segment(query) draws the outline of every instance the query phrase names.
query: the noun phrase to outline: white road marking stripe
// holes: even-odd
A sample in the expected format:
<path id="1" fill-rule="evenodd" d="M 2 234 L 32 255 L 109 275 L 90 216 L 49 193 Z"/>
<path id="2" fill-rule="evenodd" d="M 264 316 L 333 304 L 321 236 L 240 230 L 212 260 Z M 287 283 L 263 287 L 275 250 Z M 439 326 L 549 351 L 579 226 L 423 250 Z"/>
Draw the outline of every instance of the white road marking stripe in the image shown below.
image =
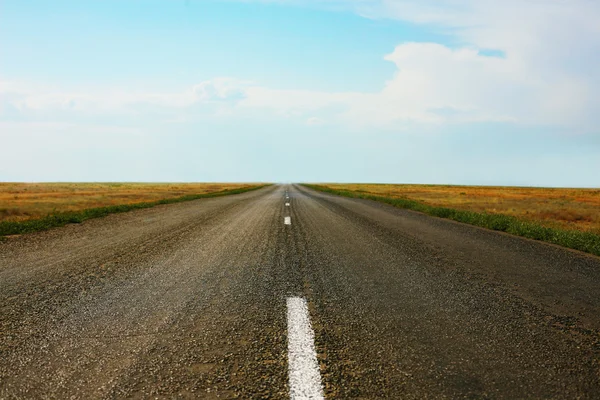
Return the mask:
<path id="1" fill-rule="evenodd" d="M 285 203 L 285 206 L 290 206 L 290 203 Z"/>
<path id="2" fill-rule="evenodd" d="M 291 225 L 291 217 L 284 217 L 284 224 L 287 225 Z"/>
<path id="3" fill-rule="evenodd" d="M 289 379 L 290 398 L 293 400 L 316 399 L 324 399 L 320 373 L 314 343 L 314 333 L 311 326 L 307 304 L 305 299 L 297 297 L 287 298 L 288 347 L 288 357 Z"/>

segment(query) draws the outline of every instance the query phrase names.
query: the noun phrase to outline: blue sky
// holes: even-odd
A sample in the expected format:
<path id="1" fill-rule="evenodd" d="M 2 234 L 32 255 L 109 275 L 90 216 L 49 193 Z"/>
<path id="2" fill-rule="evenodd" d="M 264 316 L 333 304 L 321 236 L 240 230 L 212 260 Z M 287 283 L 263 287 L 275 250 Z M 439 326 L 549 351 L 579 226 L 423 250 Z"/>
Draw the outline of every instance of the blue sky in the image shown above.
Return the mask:
<path id="1" fill-rule="evenodd" d="M 565 2 L 554 0 L 423 0 L 290 0 L 286 1 L 132 0 L 48 1 L 6 0 L 0 3 L 0 181 L 339 181 L 525 185 L 544 186 L 600 186 L 600 28 L 600 5 L 584 0 Z"/>

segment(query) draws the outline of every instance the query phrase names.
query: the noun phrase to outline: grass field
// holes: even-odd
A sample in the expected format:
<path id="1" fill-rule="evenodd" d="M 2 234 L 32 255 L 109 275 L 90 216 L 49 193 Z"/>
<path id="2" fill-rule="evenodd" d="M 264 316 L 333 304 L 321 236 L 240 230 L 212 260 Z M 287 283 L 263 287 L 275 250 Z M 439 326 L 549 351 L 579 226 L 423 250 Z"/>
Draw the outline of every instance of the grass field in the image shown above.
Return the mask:
<path id="1" fill-rule="evenodd" d="M 509 187 L 420 185 L 369 184 L 327 184 L 323 186 L 333 189 L 344 190 L 393 198 L 398 198 L 418 201 L 431 206 L 442 207 L 486 213 L 507 215 L 534 222 L 548 227 L 591 232 L 600 234 L 600 189 L 573 189 L 551 188 Z"/>
<path id="2" fill-rule="evenodd" d="M 228 190 L 248 188 L 255 186 L 251 184 L 219 183 L 0 183 L 0 221 L 22 221 L 42 218 L 54 213 L 74 212 L 93 208 L 151 202 L 167 199 L 173 199 L 184 196 L 205 194 Z"/>

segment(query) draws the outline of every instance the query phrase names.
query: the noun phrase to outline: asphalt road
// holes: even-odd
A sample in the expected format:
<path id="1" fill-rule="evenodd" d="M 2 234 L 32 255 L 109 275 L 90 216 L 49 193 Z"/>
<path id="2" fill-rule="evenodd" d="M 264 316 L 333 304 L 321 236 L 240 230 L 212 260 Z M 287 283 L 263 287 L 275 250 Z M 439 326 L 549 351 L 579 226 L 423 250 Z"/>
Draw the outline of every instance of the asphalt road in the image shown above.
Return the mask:
<path id="1" fill-rule="evenodd" d="M 296 296 L 307 301 L 322 385 L 326 398 L 508 398 L 600 398 L 600 258 L 549 245 L 439 219 L 367 201 L 332 196 L 297 186 L 279 185 L 244 194 L 175 204 L 130 212 L 0 242 L 0 398 L 289 398 L 287 300 Z"/>

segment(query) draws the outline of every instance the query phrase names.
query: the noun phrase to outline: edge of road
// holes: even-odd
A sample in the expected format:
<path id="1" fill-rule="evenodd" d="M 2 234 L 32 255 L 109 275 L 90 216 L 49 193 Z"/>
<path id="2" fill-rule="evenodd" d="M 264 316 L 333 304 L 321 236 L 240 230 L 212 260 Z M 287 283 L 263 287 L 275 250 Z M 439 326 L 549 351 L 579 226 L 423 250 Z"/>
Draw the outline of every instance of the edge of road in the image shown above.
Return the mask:
<path id="1" fill-rule="evenodd" d="M 18 235 L 43 231 L 73 223 L 80 223 L 89 219 L 101 218 L 113 214 L 126 212 L 139 209 L 151 208 L 160 205 L 165 205 L 207 198 L 219 197 L 244 193 L 264 188 L 273 184 L 260 184 L 252 186 L 235 189 L 227 189 L 211 193 L 195 194 L 191 194 L 173 198 L 167 198 L 155 201 L 90 208 L 77 211 L 52 213 L 42 218 L 20 221 L 6 221 L 0 222 L 0 241 L 4 240 L 11 235 Z"/>
<path id="2" fill-rule="evenodd" d="M 301 186 L 317 191 L 343 197 L 373 201 L 390 205 L 394 207 L 404 209 L 434 217 L 450 220 L 461 223 L 525 238 L 547 243 L 597 256 L 600 256 L 600 236 L 590 232 L 575 231 L 544 227 L 533 222 L 524 221 L 516 218 L 500 214 L 492 214 L 441 207 L 432 206 L 413 200 L 390 198 L 388 197 L 350 191 L 333 189 L 319 185 L 302 183 Z"/>

